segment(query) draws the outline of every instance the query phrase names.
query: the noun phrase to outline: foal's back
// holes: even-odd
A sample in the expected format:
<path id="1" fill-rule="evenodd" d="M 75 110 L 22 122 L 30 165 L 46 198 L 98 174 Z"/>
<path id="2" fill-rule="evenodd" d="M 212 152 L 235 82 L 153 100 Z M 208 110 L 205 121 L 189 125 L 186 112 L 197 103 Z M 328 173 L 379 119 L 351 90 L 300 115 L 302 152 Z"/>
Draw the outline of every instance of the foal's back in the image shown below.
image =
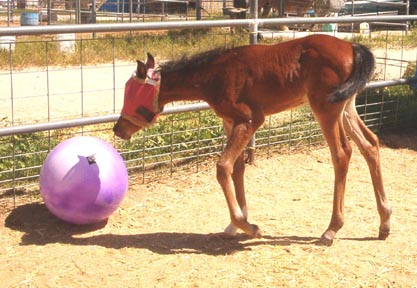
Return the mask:
<path id="1" fill-rule="evenodd" d="M 349 79 L 353 68 L 353 49 L 351 43 L 326 35 L 312 35 L 307 37 L 272 45 L 255 45 L 238 47 L 227 51 L 212 64 L 219 70 L 215 75 L 217 80 L 223 77 L 224 84 L 218 86 L 223 87 L 224 96 L 232 101 L 253 103 L 261 107 L 265 114 L 275 113 L 295 107 L 308 102 L 310 95 L 321 95 L 325 97 Z"/>

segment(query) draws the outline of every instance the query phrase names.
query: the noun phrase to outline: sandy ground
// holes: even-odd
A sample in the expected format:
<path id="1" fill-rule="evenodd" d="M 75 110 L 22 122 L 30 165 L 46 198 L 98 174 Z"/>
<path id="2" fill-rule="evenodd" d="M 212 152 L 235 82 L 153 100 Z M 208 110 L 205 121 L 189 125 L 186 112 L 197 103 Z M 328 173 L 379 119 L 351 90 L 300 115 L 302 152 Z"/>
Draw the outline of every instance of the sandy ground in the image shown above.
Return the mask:
<path id="1" fill-rule="evenodd" d="M 228 240 L 218 235 L 228 223 L 228 214 L 225 202 L 215 178 L 214 164 L 210 162 L 198 173 L 177 172 L 172 178 L 154 179 L 143 184 L 131 180 L 128 194 L 121 206 L 104 224 L 89 226 L 76 226 L 64 223 L 49 213 L 35 190 L 35 195 L 18 197 L 18 206 L 14 209 L 10 198 L 0 199 L 0 278 L 2 287 L 417 287 L 417 241 L 417 128 L 382 136 L 384 145 L 381 152 L 386 189 L 393 208 L 392 233 L 386 241 L 376 240 L 379 222 L 369 174 L 364 160 L 355 148 L 348 177 L 345 207 L 346 221 L 332 247 L 317 246 L 317 240 L 328 224 L 331 211 L 333 179 L 332 167 L 327 147 L 288 155 L 274 155 L 268 159 L 258 152 L 256 165 L 247 166 L 246 182 L 251 221 L 259 225 L 264 232 L 263 239 L 248 239 L 244 234 Z"/>

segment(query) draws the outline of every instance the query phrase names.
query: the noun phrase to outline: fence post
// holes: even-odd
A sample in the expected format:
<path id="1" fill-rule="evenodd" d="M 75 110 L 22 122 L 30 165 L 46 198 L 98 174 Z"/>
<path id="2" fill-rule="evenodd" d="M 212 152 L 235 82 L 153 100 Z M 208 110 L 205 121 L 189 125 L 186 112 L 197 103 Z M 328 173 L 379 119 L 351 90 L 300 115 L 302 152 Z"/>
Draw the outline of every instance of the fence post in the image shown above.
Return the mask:
<path id="1" fill-rule="evenodd" d="M 201 20 L 202 18 L 202 0 L 196 0 L 196 20 Z"/>
<path id="2" fill-rule="evenodd" d="M 80 0 L 76 0 L 75 3 L 75 23 L 77 24 L 81 24 L 81 2 Z"/>
<path id="3" fill-rule="evenodd" d="M 47 4 L 47 25 L 51 25 L 52 23 L 52 17 L 51 13 L 52 0 L 48 0 L 46 4 Z M 43 21 L 42 16 L 41 17 L 41 21 Z"/>
<path id="4" fill-rule="evenodd" d="M 250 17 L 253 21 L 254 22 L 250 24 L 250 45 L 255 45 L 257 44 L 258 36 L 258 25 L 257 21 L 258 17 L 258 0 L 253 0 L 255 1 L 250 1 Z M 250 164 L 254 164 L 255 158 L 255 148 L 256 144 L 255 133 L 250 140 L 248 144 L 248 157 L 247 162 Z"/>

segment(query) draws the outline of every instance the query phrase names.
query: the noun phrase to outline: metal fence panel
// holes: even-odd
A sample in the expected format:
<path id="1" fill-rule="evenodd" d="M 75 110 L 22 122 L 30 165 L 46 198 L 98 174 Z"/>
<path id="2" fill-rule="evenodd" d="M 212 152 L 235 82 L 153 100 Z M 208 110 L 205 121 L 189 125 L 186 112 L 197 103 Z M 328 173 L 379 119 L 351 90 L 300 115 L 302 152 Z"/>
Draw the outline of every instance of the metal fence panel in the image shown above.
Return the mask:
<path id="1" fill-rule="evenodd" d="M 138 134 L 128 143 L 114 138 L 111 131 L 112 124 L 121 108 L 124 84 L 135 68 L 135 56 L 144 56 L 147 51 L 156 51 L 158 59 L 166 59 L 220 45 L 236 45 L 248 43 L 248 34 L 230 34 L 229 30 L 218 27 L 254 25 L 251 19 L 232 21 L 206 21 L 164 25 L 160 23 L 119 25 L 89 25 L 54 27 L 43 27 L 0 29 L 0 35 L 9 35 L 13 30 L 18 37 L 13 49 L 0 50 L 1 63 L 0 80 L 2 91 L 0 98 L 0 112 L 2 124 L 0 142 L 0 195 L 36 190 L 40 168 L 49 151 L 61 141 L 75 135 L 90 135 L 99 137 L 113 144 L 123 156 L 132 175 L 143 180 L 162 174 L 170 174 L 179 169 L 199 169 L 204 162 L 220 153 L 224 147 L 225 139 L 221 122 L 204 103 L 188 103 L 183 113 L 177 106 L 167 107 L 166 113 L 156 125 Z M 396 127 L 412 123 L 416 120 L 417 98 L 414 92 L 407 84 L 387 89 L 387 85 L 408 83 L 404 78 L 406 70 L 416 62 L 415 47 L 405 43 L 408 36 L 404 31 L 390 31 L 385 34 L 364 35 L 348 33 L 339 36 L 374 45 L 378 64 L 376 80 L 358 100 L 358 108 L 367 125 L 375 130 Z M 318 126 L 308 109 L 302 108 L 269 117 L 256 134 L 257 147 L 271 153 L 277 150 L 289 151 L 297 148 L 322 143 L 322 137 Z M 265 43 L 277 42 L 310 32 L 279 32 L 266 29 L 261 31 Z M 178 28 L 215 27 L 211 32 L 197 33 L 186 33 L 174 29 Z M 27 54 L 24 58 L 20 52 L 35 46 L 39 55 Z M 64 40 L 53 35 L 70 32 L 76 37 Z M 285 23 L 285 19 L 266 19 L 258 21 L 265 23 Z M 66 62 L 58 66 L 54 61 L 58 54 Z M 106 60 L 98 63 L 91 60 L 98 55 Z M 315 21 L 327 22 L 337 20 L 324 18 Z M 62 42 L 69 43 L 70 51 L 66 51 Z M 38 63 L 35 68 L 26 66 L 34 61 Z M 132 46 L 135 51 L 129 55 L 125 55 Z M 156 29 L 151 33 L 142 31 L 147 29 Z M 159 32 L 164 28 L 174 32 Z M 286 19 L 289 23 L 295 19 Z M 189 111 L 197 107 L 197 111 Z"/>

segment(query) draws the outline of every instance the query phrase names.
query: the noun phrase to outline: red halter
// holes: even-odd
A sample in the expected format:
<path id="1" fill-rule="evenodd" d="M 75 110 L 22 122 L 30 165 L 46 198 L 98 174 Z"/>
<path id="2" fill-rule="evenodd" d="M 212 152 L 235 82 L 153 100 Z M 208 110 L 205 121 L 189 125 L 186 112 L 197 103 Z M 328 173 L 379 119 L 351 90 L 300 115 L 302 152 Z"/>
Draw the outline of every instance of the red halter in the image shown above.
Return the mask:
<path id="1" fill-rule="evenodd" d="M 154 71 L 154 69 L 149 69 L 147 75 L 147 79 L 141 79 L 133 75 L 127 82 L 125 86 L 124 101 L 123 110 L 122 108 L 121 116 L 139 127 L 147 127 L 154 123 L 161 112 L 158 106 L 158 99 L 160 79 L 159 74 Z"/>

